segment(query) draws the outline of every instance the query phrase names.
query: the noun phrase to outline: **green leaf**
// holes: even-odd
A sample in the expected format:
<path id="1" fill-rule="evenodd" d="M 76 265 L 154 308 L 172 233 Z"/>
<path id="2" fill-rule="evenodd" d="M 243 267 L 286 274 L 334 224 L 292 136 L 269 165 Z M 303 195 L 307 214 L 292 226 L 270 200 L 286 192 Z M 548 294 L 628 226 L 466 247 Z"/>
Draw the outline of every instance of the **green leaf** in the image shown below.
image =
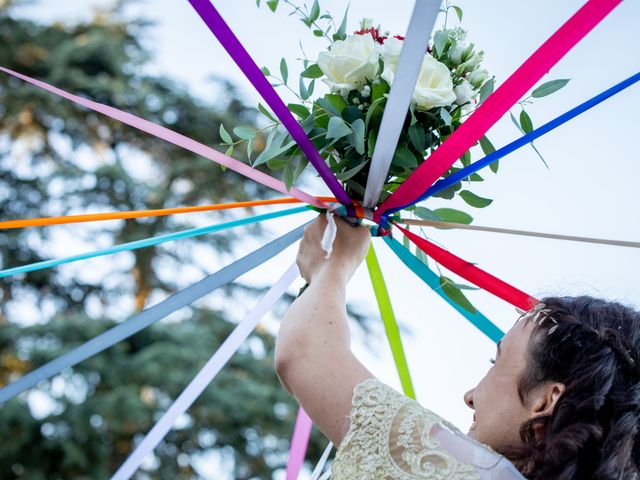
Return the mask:
<path id="1" fill-rule="evenodd" d="M 301 76 L 299 79 L 299 86 L 300 96 L 303 100 L 307 100 L 309 98 L 310 94 L 304 82 L 304 78 Z"/>
<path id="2" fill-rule="evenodd" d="M 248 159 L 250 166 L 252 162 L 251 159 L 251 158 L 253 151 L 253 147 L 254 137 L 247 142 L 247 152 L 246 150 L 247 158 Z"/>
<path id="3" fill-rule="evenodd" d="M 485 155 L 489 155 L 495 151 L 495 148 L 488 138 L 484 134 L 480 139 L 480 145 L 482 150 Z"/>
<path id="4" fill-rule="evenodd" d="M 259 103 L 258 106 L 259 111 L 273 122 L 278 123 L 278 120 L 274 117 L 272 113 L 267 110 L 263 105 Z"/>
<path id="5" fill-rule="evenodd" d="M 346 38 L 346 33 L 349 5 L 348 5 L 346 9 L 342 20 L 337 32 L 335 33 L 333 37 L 334 41 L 338 40 L 342 40 Z"/>
<path id="6" fill-rule="evenodd" d="M 426 265 L 429 266 L 428 259 L 427 255 L 421 250 L 416 246 L 415 250 L 415 254 L 416 258 Z"/>
<path id="7" fill-rule="evenodd" d="M 362 111 L 355 106 L 349 106 L 343 110 L 342 109 L 341 116 L 347 123 L 352 124 L 359 119 L 364 120 L 364 115 Z"/>
<path id="8" fill-rule="evenodd" d="M 348 170 L 336 174 L 336 178 L 341 181 L 345 181 L 350 179 L 363 169 L 369 162 L 369 160 L 366 160 L 352 168 Z"/>
<path id="9" fill-rule="evenodd" d="M 263 67 L 260 69 L 263 74 L 268 77 L 269 76 L 271 75 L 270 71 L 267 67 Z"/>
<path id="10" fill-rule="evenodd" d="M 533 129 L 533 124 L 531 119 L 527 112 L 523 109 L 520 114 L 520 124 L 522 128 L 522 129 L 525 134 L 531 132 Z"/>
<path id="11" fill-rule="evenodd" d="M 377 139 L 377 132 L 374 130 L 370 130 L 368 135 L 367 142 L 367 152 L 369 157 L 372 158 L 374 150 L 375 150 L 375 146 Z"/>
<path id="12" fill-rule="evenodd" d="M 521 126 L 518 122 L 514 115 L 509 110 L 510 117 L 513 123 L 518 129 L 520 132 L 524 134 L 525 133 Z"/>
<path id="13" fill-rule="evenodd" d="M 233 154 L 234 146 L 232 145 L 230 145 L 226 151 L 225 154 L 227 156 L 231 156 Z"/>
<path id="14" fill-rule="evenodd" d="M 423 154 L 426 148 L 425 141 L 425 133 L 423 127 L 419 123 L 415 123 L 409 127 L 408 132 L 409 137 L 412 144 L 417 151 Z"/>
<path id="15" fill-rule="evenodd" d="M 289 191 L 291 188 L 293 184 L 294 178 L 294 170 L 291 162 L 289 161 L 284 168 L 283 179 L 287 191 Z"/>
<path id="16" fill-rule="evenodd" d="M 320 67 L 316 64 L 311 64 L 313 65 L 308 66 L 301 74 L 302 77 L 309 78 L 319 78 L 323 76 L 323 73 Z"/>
<path id="17" fill-rule="evenodd" d="M 411 170 L 417 167 L 417 160 L 413 153 L 405 146 L 399 146 L 396 150 L 393 157 L 391 164 L 405 169 Z"/>
<path id="18" fill-rule="evenodd" d="M 288 69 L 286 61 L 284 58 L 281 58 L 280 67 L 280 71 L 284 84 L 287 84 L 288 78 Z"/>
<path id="19" fill-rule="evenodd" d="M 313 94 L 315 85 L 315 79 L 313 79 L 309 82 L 308 91 L 308 95 L 309 97 Z"/>
<path id="20" fill-rule="evenodd" d="M 467 190 L 462 190 L 459 194 L 462 199 L 471 206 L 478 208 L 482 208 L 486 207 L 494 201 L 491 199 L 481 197 Z"/>
<path id="21" fill-rule="evenodd" d="M 372 104 L 377 100 L 381 98 L 390 91 L 390 87 L 386 81 L 380 80 L 380 82 L 372 84 L 372 90 L 371 94 Z"/>
<path id="22" fill-rule="evenodd" d="M 441 276 L 440 279 L 440 285 L 443 292 L 455 303 L 464 309 L 472 313 L 476 313 L 478 311 L 476 309 L 452 280 L 448 279 L 447 277 Z"/>
<path id="23" fill-rule="evenodd" d="M 334 116 L 329 120 L 326 138 L 330 139 L 334 139 L 336 140 L 341 138 L 352 133 L 352 129 L 347 125 L 341 117 Z"/>
<path id="24" fill-rule="evenodd" d="M 318 0 L 315 0 L 312 6 L 310 15 L 309 16 L 309 23 L 313 23 L 314 22 L 319 18 L 320 14 L 320 8 Z"/>
<path id="25" fill-rule="evenodd" d="M 444 121 L 445 125 L 451 125 L 452 121 L 452 118 L 450 114 L 446 109 L 447 108 L 441 108 L 440 111 L 440 116 L 443 121 Z"/>
<path id="26" fill-rule="evenodd" d="M 478 105 L 482 104 L 486 99 L 490 95 L 493 93 L 494 89 L 494 79 L 492 78 L 488 80 L 482 85 L 482 86 L 480 90 L 479 99 Z"/>
<path id="27" fill-rule="evenodd" d="M 293 174 L 294 180 L 293 179 L 294 183 L 303 172 L 309 163 L 308 159 L 305 157 L 301 157 L 298 162 L 294 171 L 294 176 Z"/>
<path id="28" fill-rule="evenodd" d="M 232 138 L 226 130 L 223 124 L 221 122 L 219 130 L 219 135 L 223 141 L 223 144 L 232 144 L 233 142 Z"/>
<path id="29" fill-rule="evenodd" d="M 323 31 L 318 29 L 314 29 L 313 32 L 314 36 L 319 37 L 325 36 Z"/>
<path id="30" fill-rule="evenodd" d="M 469 150 L 467 150 L 460 158 L 460 160 L 463 166 L 467 166 L 470 165 L 471 159 L 471 155 Z"/>
<path id="31" fill-rule="evenodd" d="M 496 160 L 489 165 L 490 169 L 493 173 L 497 173 L 499 169 L 499 162 L 500 161 Z"/>
<path id="32" fill-rule="evenodd" d="M 256 132 L 252 129 L 247 127 L 236 127 L 233 129 L 233 133 L 238 137 L 244 140 L 248 140 L 252 139 L 256 136 Z"/>
<path id="33" fill-rule="evenodd" d="M 404 247 L 409 250 L 411 245 L 411 241 L 410 240 L 407 236 L 403 236 L 403 240 L 402 242 Z M 411 227 L 407 226 L 407 230 L 409 230 L 409 228 Z"/>
<path id="34" fill-rule="evenodd" d="M 327 94 L 322 98 L 317 100 L 316 104 L 331 114 L 336 116 L 340 116 L 343 110 L 347 107 L 347 103 L 341 95 L 337 94 Z"/>
<path id="35" fill-rule="evenodd" d="M 299 104 L 291 103 L 287 105 L 287 107 L 290 112 L 294 113 L 296 115 L 300 118 L 303 119 L 307 118 L 310 114 L 309 110 L 303 105 Z"/>
<path id="36" fill-rule="evenodd" d="M 459 210 L 448 208 L 440 208 L 433 211 L 440 219 L 441 221 L 455 223 L 465 224 L 469 224 L 474 220 L 471 216 L 465 212 Z"/>
<path id="37" fill-rule="evenodd" d="M 559 79 L 547 82 L 534 89 L 531 96 L 535 98 L 539 98 L 547 96 L 557 91 L 565 86 L 571 79 Z"/>
<path id="38" fill-rule="evenodd" d="M 445 30 L 440 30 L 435 33 L 434 38 L 434 51 L 436 56 L 440 56 L 444 53 L 444 49 L 448 38 L 448 32 Z"/>
<path id="39" fill-rule="evenodd" d="M 386 102 L 386 98 L 382 97 L 372 102 L 372 103 L 369 107 L 365 117 L 365 125 L 367 129 L 373 131 L 371 123 L 372 119 L 374 121 L 373 125 L 375 125 L 381 120 L 384 110 L 384 105 Z"/>
<path id="40" fill-rule="evenodd" d="M 350 142 L 354 147 L 357 153 L 361 155 L 365 154 L 365 143 L 364 139 L 365 133 L 365 124 L 363 119 L 357 119 L 352 123 L 351 127 L 353 132 L 350 136 Z"/>
<path id="41" fill-rule="evenodd" d="M 430 209 L 425 207 L 417 206 L 413 212 L 417 217 L 424 220 L 437 221 L 441 221 L 440 217 Z"/>
<path id="42" fill-rule="evenodd" d="M 455 10 L 460 22 L 462 22 L 463 14 L 463 12 L 461 8 L 457 6 L 455 6 L 451 7 Z"/>
<path id="43" fill-rule="evenodd" d="M 270 8 L 272 12 L 275 12 L 277 8 L 279 0 L 268 0 L 267 3 L 268 7 Z"/>

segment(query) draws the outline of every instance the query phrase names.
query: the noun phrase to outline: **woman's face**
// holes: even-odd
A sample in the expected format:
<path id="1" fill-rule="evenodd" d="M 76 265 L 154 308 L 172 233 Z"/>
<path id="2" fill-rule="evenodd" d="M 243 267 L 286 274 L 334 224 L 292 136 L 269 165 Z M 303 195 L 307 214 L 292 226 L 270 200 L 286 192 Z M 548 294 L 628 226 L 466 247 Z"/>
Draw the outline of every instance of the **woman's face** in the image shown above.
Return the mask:
<path id="1" fill-rule="evenodd" d="M 497 351 L 494 364 L 477 386 L 464 395 L 465 403 L 474 410 L 474 422 L 470 428 L 469 435 L 476 440 L 489 446 L 499 452 L 505 447 L 520 445 L 521 441 L 519 431 L 522 424 L 532 416 L 529 409 L 523 405 L 518 393 L 518 383 L 525 369 L 529 342 L 534 323 L 521 318 L 498 344 Z"/>

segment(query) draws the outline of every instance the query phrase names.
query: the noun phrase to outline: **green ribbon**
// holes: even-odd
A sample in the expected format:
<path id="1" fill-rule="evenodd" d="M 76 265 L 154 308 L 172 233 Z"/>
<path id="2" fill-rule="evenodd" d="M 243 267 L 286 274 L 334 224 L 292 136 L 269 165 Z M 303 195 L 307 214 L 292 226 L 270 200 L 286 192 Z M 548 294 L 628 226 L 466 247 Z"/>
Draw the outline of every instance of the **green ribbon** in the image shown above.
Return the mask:
<path id="1" fill-rule="evenodd" d="M 387 288 L 372 244 L 370 246 L 366 258 L 366 262 L 377 301 L 385 328 L 386 333 L 392 352 L 394 360 L 400 379 L 403 390 L 406 396 L 415 400 L 415 394 L 404 351 L 402 344 L 399 330 L 389 297 Z"/>
<path id="2" fill-rule="evenodd" d="M 486 317 L 478 311 L 471 313 L 460 306 L 448 297 L 441 289 L 439 277 L 398 241 L 389 237 L 383 237 L 384 240 L 405 265 L 411 270 L 448 303 L 491 340 L 496 343 L 504 336 L 504 332 Z"/>

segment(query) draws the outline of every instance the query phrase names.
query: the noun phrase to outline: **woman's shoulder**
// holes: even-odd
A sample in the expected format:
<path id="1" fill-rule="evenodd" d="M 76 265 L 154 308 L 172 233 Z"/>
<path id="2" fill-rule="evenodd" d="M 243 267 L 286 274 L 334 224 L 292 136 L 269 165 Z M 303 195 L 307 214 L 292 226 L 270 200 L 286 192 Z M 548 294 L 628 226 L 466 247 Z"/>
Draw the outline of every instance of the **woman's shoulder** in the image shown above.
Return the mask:
<path id="1" fill-rule="evenodd" d="M 350 427 L 339 448 L 332 469 L 334 480 L 370 479 L 407 480 L 421 479 L 480 480 L 487 478 L 498 478 L 493 474 L 502 462 L 512 465 L 495 452 L 465 435 L 445 419 L 372 377 L 355 387 L 349 419 Z M 504 476 L 503 478 L 523 478 L 520 476 Z M 491 470 L 492 475 L 484 475 Z"/>

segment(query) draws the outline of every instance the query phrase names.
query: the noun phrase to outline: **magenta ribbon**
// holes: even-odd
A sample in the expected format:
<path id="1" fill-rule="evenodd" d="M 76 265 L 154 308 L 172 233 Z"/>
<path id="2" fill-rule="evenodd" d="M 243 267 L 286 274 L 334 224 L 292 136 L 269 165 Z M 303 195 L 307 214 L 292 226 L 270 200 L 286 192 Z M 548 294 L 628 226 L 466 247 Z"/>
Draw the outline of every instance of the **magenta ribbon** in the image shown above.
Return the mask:
<path id="1" fill-rule="evenodd" d="M 311 419 L 300 406 L 297 416 L 293 435 L 292 437 L 289 458 L 286 469 L 286 480 L 296 480 L 303 464 L 313 424 Z"/>
<path id="2" fill-rule="evenodd" d="M 432 153 L 420 167 L 408 177 L 388 199 L 375 212 L 374 218 L 378 223 L 387 214 L 400 209 L 415 202 L 429 186 L 433 184 L 459 158 L 470 148 L 544 75 L 574 46 L 623 0 L 590 0 L 563 25 L 535 52 L 491 95 L 476 110 L 436 151 Z"/>
<path id="3" fill-rule="evenodd" d="M 308 137 L 302 128 L 289 111 L 287 107 L 230 28 L 209 0 L 189 0 L 190 3 L 207 26 L 272 110 L 308 159 L 318 172 L 338 201 L 350 210 L 353 208 L 353 204 L 347 194 Z"/>

